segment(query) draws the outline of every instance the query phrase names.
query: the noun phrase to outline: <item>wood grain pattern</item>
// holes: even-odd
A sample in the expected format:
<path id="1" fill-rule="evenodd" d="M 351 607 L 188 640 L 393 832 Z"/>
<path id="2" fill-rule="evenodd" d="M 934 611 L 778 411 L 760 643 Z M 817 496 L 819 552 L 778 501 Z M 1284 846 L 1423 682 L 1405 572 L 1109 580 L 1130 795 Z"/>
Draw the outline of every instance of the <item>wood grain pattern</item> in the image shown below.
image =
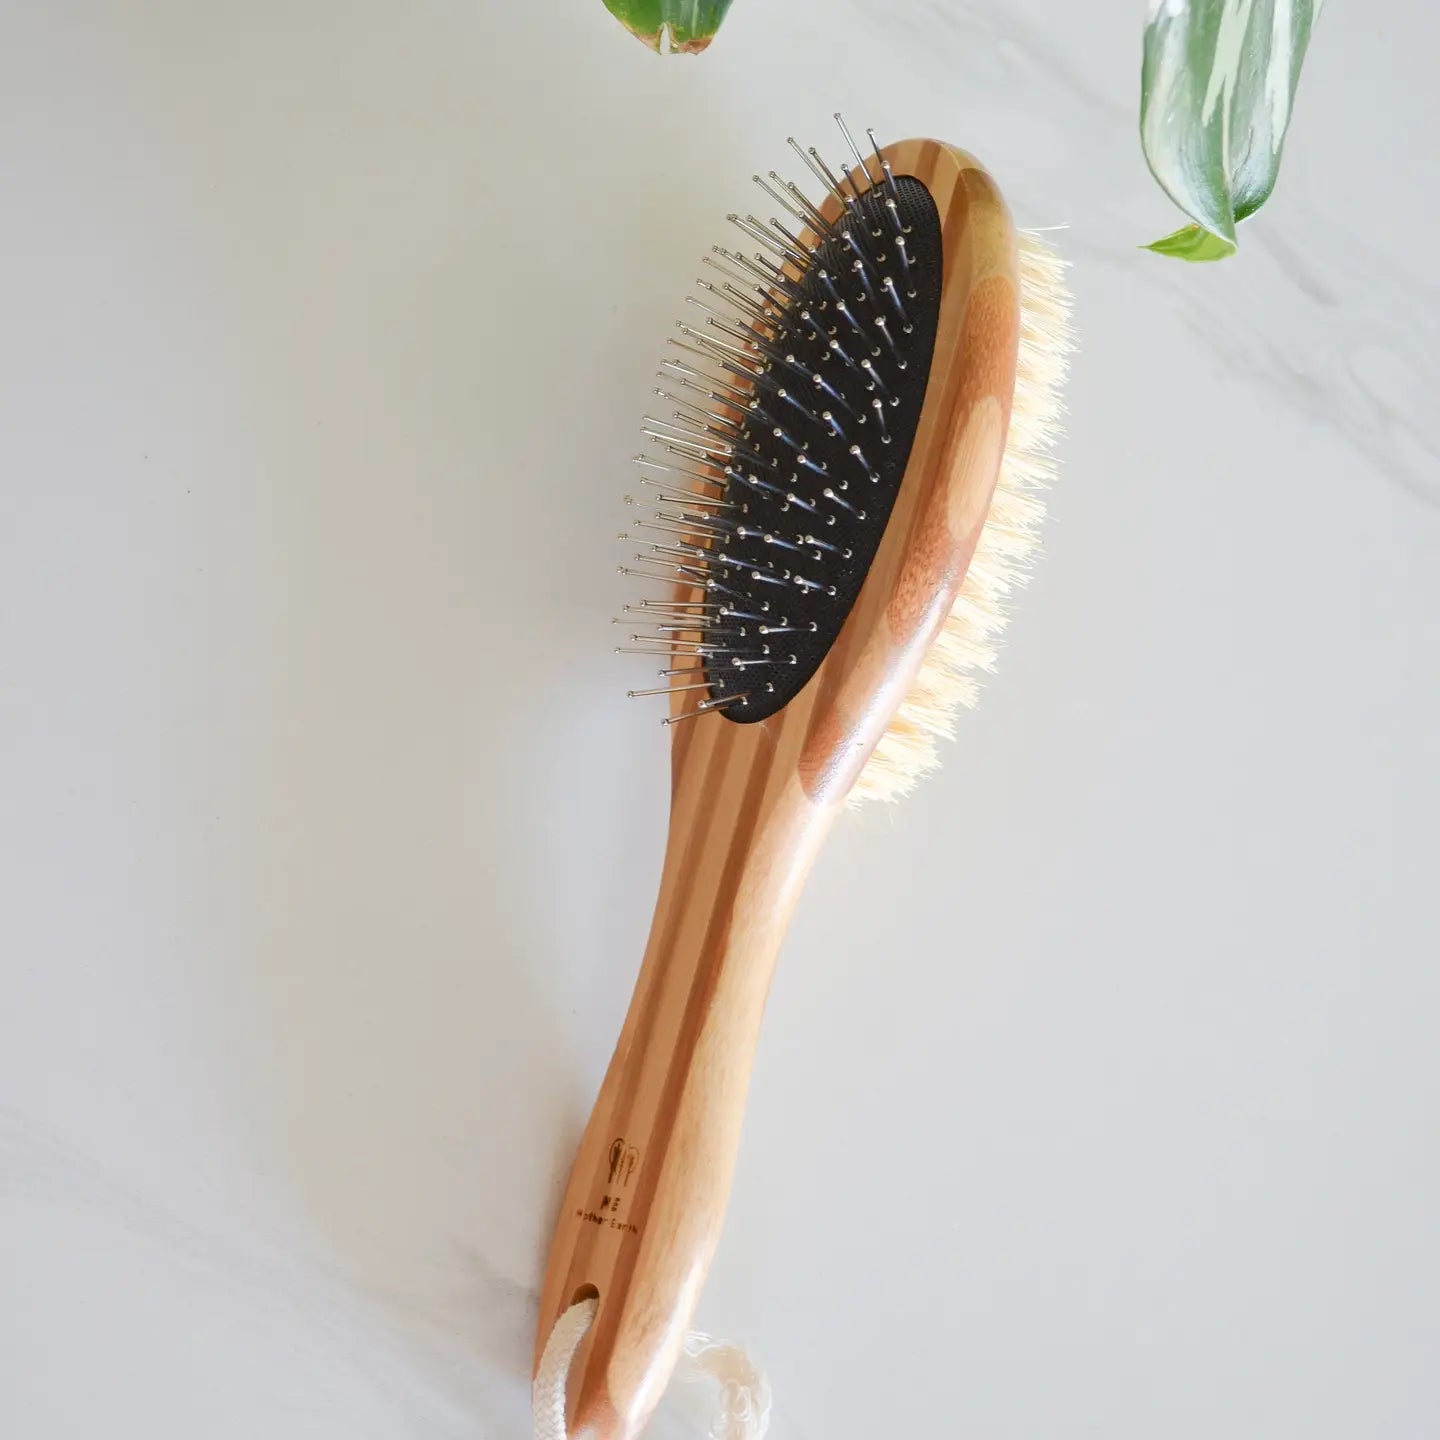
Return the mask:
<path id="1" fill-rule="evenodd" d="M 571 1424 L 587 1440 L 626 1440 L 640 1433 L 671 1373 L 720 1233 L 756 1040 L 776 955 L 804 878 L 840 806 L 902 698 L 955 599 L 990 504 L 1009 419 L 1020 322 L 1016 250 L 1009 214 L 992 180 L 973 157 L 937 142 L 917 139 L 885 150 L 896 175 L 912 175 L 928 186 L 942 218 L 943 284 L 936 348 L 917 436 L 891 518 L 861 593 L 830 654 L 800 694 L 769 720 L 742 726 L 713 713 L 672 730 L 672 805 L 665 861 L 651 934 L 629 1011 L 570 1176 L 553 1240 L 540 1305 L 536 1360 L 557 1317 L 581 1294 L 599 1294 L 598 1316 L 572 1371 Z"/>

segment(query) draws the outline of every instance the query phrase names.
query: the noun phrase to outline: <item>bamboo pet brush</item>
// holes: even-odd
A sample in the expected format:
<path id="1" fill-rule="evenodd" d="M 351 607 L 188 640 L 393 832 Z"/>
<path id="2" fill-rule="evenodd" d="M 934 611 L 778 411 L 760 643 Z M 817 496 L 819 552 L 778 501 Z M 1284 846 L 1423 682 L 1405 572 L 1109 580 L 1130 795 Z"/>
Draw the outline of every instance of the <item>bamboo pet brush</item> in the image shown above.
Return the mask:
<path id="1" fill-rule="evenodd" d="M 671 418 L 645 422 L 656 453 L 641 458 L 656 508 L 635 532 L 643 547 L 628 572 L 657 582 L 656 593 L 629 608 L 633 648 L 661 659 L 660 685 L 672 727 L 672 809 L 657 907 L 633 1000 L 568 1181 L 542 1287 L 536 1365 L 558 1319 L 579 1299 L 596 1299 L 595 1317 L 571 1368 L 568 1412 L 573 1433 L 596 1440 L 629 1440 L 641 1431 L 674 1366 L 721 1228 L 760 1019 L 777 951 L 804 878 L 829 827 L 848 798 L 896 798 L 936 762 L 935 740 L 974 696 L 974 671 L 989 669 L 1006 597 L 1034 546 L 1070 335 L 1061 263 L 1040 241 L 1017 235 L 995 182 L 972 156 L 934 140 L 907 140 L 863 158 L 840 122 L 856 164 L 836 176 L 815 151 L 789 142 L 825 189 L 819 206 L 775 175 L 756 182 L 789 214 L 786 223 L 730 216 L 759 251 L 714 251 L 711 278 L 664 367 Z"/>

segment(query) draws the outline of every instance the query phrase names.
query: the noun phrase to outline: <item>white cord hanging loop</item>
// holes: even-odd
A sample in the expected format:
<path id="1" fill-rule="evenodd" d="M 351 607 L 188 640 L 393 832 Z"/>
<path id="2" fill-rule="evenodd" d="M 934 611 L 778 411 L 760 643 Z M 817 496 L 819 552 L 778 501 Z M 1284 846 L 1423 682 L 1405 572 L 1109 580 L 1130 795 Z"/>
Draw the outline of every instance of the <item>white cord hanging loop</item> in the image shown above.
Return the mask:
<path id="1" fill-rule="evenodd" d="M 711 1381 L 718 1386 L 718 1409 L 708 1429 L 709 1440 L 765 1440 L 771 1412 L 771 1393 L 767 1380 L 742 1347 L 693 1331 L 685 1337 L 684 1358 L 677 1374 L 685 1382 Z M 566 1425 L 567 1382 L 574 1359 L 595 1317 L 599 1302 L 594 1297 L 577 1302 L 560 1316 L 547 1341 L 532 1386 L 533 1428 L 534 1440 L 571 1440 Z"/>
<path id="2" fill-rule="evenodd" d="M 579 1348 L 594 1319 L 599 1301 L 593 1297 L 581 1301 L 567 1309 L 557 1321 L 547 1341 L 532 1384 L 533 1440 L 569 1440 L 566 1424 L 567 1384 L 570 1369 Z"/>

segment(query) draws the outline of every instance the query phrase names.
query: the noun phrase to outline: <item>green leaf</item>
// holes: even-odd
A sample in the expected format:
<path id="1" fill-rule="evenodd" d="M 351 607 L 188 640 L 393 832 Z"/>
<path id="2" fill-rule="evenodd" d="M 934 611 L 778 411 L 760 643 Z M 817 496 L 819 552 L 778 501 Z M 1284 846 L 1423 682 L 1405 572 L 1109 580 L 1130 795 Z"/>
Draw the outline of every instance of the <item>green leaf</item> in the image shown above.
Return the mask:
<path id="1" fill-rule="evenodd" d="M 658 52 L 666 48 L 673 53 L 699 53 L 709 45 L 729 9 L 731 0 L 604 0 L 607 9 L 641 41 Z"/>
<path id="2" fill-rule="evenodd" d="M 1192 262 L 1204 262 L 1224 259 L 1235 253 L 1236 242 L 1214 234 L 1198 225 L 1187 225 L 1169 235 L 1141 248 Z"/>
<path id="3" fill-rule="evenodd" d="M 1275 185 L 1294 95 L 1314 19 L 1323 0 L 1152 0 L 1144 41 L 1140 130 L 1145 158 L 1157 182 L 1194 222 L 1229 247 L 1222 252 L 1196 254 L 1202 242 L 1181 242 L 1184 230 L 1147 248 L 1189 259 L 1215 259 L 1234 252 L 1236 225 L 1263 205 Z"/>

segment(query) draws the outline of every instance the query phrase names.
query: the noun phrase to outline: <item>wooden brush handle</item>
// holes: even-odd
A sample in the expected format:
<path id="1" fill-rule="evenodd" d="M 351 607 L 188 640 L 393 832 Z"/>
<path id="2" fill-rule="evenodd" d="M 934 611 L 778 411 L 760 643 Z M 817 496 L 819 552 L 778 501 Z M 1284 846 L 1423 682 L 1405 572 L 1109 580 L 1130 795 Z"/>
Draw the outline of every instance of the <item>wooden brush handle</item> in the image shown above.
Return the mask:
<path id="1" fill-rule="evenodd" d="M 738 1143 L 751 1065 L 775 957 L 806 871 L 834 809 L 809 800 L 793 775 L 771 788 L 733 744 L 743 727 L 707 722 L 685 748 L 686 762 L 678 773 L 667 855 L 646 955 L 624 1027 L 578 1152 L 564 1198 L 541 1302 L 541 1317 L 554 1317 L 582 1294 L 598 1294 L 598 1316 L 575 1365 L 583 1379 L 574 1392 L 573 1433 L 610 1439 L 635 1436 L 667 1383 L 720 1232 Z"/>
<path id="2" fill-rule="evenodd" d="M 716 712 L 674 727 L 671 826 L 656 913 L 634 997 L 566 1189 L 541 1295 L 536 1362 L 557 1319 L 576 1299 L 598 1295 L 597 1315 L 570 1373 L 570 1427 L 579 1440 L 634 1440 L 669 1379 L 719 1235 L 760 1019 L 778 947 L 806 873 L 829 825 L 907 692 L 954 602 L 987 515 L 1004 446 L 1014 382 L 1019 315 L 1015 238 L 1005 205 L 988 174 L 970 155 L 931 141 L 908 141 L 884 151 L 897 175 L 914 175 L 926 184 L 940 211 L 944 261 L 937 343 L 915 441 L 891 518 L 854 607 L 817 673 L 783 709 L 759 723 L 736 724 Z M 671 707 L 678 715 L 689 697 L 676 693 Z"/>

